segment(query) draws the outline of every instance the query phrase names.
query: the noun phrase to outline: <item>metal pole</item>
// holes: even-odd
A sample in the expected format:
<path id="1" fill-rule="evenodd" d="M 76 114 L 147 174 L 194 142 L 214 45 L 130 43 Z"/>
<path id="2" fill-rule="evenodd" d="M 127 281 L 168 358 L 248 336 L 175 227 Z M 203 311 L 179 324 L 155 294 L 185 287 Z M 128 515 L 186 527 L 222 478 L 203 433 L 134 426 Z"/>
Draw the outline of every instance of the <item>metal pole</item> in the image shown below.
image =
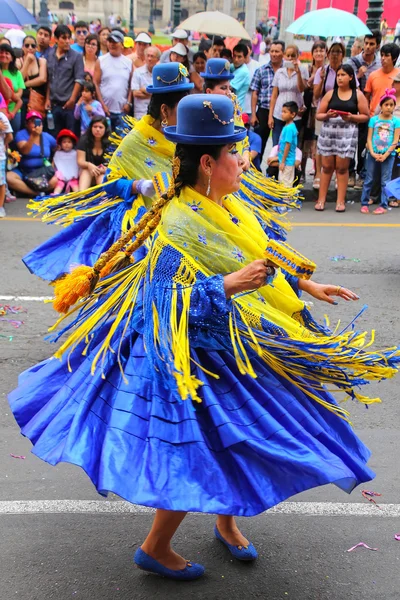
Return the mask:
<path id="1" fill-rule="evenodd" d="M 383 0 L 369 0 L 368 5 L 366 12 L 368 16 L 366 23 L 367 27 L 371 30 L 380 30 L 380 25 L 381 19 L 383 12 Z"/>
<path id="2" fill-rule="evenodd" d="M 178 27 L 179 24 L 181 20 L 181 4 L 180 0 L 173 0 L 173 22 L 174 28 Z"/>
<path id="3" fill-rule="evenodd" d="M 36 4 L 35 0 L 33 0 L 32 3 L 32 13 L 35 18 L 36 18 Z"/>
<path id="4" fill-rule="evenodd" d="M 154 14 L 154 0 L 150 0 L 150 6 L 149 25 L 149 33 L 150 33 L 154 34 L 155 32 L 153 16 Z"/>
<path id="5" fill-rule="evenodd" d="M 129 29 L 129 36 L 135 39 L 134 26 L 134 0 L 130 0 L 130 10 Z"/>
<path id="6" fill-rule="evenodd" d="M 38 19 L 39 26 L 45 26 L 49 27 L 48 8 L 47 4 L 47 0 L 41 0 L 40 3 L 39 21 Z"/>
<path id="7" fill-rule="evenodd" d="M 281 38 L 280 37 L 281 22 L 282 10 L 282 0 L 279 0 L 278 6 L 277 25 L 277 39 Z"/>
<path id="8" fill-rule="evenodd" d="M 354 37 L 350 37 L 349 41 L 346 48 L 346 56 L 349 57 L 351 56 L 351 49 L 355 39 Z M 359 0 L 355 0 L 354 3 L 353 15 L 358 16 Z"/>

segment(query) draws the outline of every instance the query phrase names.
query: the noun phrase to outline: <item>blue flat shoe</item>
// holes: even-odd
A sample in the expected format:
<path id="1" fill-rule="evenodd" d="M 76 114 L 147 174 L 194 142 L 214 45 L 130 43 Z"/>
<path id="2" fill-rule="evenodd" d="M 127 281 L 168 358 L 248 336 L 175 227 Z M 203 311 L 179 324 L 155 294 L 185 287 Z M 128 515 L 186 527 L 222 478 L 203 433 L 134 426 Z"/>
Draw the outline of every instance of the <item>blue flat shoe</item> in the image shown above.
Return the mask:
<path id="1" fill-rule="evenodd" d="M 205 568 L 199 564 L 187 562 L 185 569 L 179 570 L 174 570 L 167 568 L 147 554 L 140 548 L 138 548 L 134 556 L 134 562 L 137 566 L 139 568 L 146 571 L 154 573 L 167 578 L 177 580 L 188 581 L 196 579 L 202 576 L 205 572 Z"/>
<path id="2" fill-rule="evenodd" d="M 255 548 L 251 543 L 247 546 L 235 546 L 231 545 L 223 538 L 215 524 L 214 531 L 216 538 L 220 540 L 228 549 L 235 558 L 242 561 L 250 561 L 254 560 L 259 556 Z"/>

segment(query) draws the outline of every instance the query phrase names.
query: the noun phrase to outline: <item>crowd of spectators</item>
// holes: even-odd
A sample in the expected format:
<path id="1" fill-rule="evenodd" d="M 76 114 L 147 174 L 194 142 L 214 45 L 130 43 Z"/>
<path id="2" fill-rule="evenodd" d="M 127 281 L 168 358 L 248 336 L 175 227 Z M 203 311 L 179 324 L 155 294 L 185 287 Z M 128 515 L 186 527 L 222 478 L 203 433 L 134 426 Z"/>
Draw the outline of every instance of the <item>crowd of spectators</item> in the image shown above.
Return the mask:
<path id="1" fill-rule="evenodd" d="M 298 46 L 266 36 L 258 26 L 252 40 L 242 40 L 228 48 L 223 38 L 202 36 L 196 54 L 192 50 L 188 32 L 179 28 L 171 34 L 171 47 L 162 52 L 153 44 L 149 34 L 142 32 L 134 40 L 113 24 L 102 28 L 100 22 L 75 21 L 73 28 L 60 24 L 53 30 L 40 26 L 35 37 L 28 35 L 23 38 L 21 51 L 17 52 L 6 38 L 0 39 L 0 111 L 6 119 L 0 122 L 0 163 L 7 143 L 21 154 L 20 164 L 9 162 L 10 169 L 6 176 L 9 188 L 20 194 L 59 193 L 68 189 L 83 189 L 100 181 L 104 173 L 104 153 L 110 133 L 120 125 L 125 114 L 139 119 L 147 113 L 151 97 L 146 88 L 152 81 L 152 70 L 158 62 L 179 62 L 186 66 L 194 86 L 193 93 L 203 93 L 206 61 L 211 58 L 223 58 L 229 63 L 233 78 L 221 83 L 221 92 L 234 92 L 248 130 L 252 161 L 260 171 L 267 140 L 272 136 L 272 149 L 267 159 L 267 172 L 290 185 L 306 178 L 307 159 L 313 160 L 313 187 L 320 192 L 315 210 L 324 210 L 330 179 L 336 178 L 338 212 L 345 211 L 345 199 L 348 185 L 363 190 L 363 211 L 380 198 L 379 209 L 386 210 L 388 201 L 383 192 L 384 184 L 398 168 L 392 156 L 398 137 L 397 124 L 400 111 L 400 70 L 396 66 L 400 49 L 394 43 L 381 45 L 381 32 L 375 32 L 354 43 L 350 58 L 346 60 L 344 44 L 336 40 L 328 47 L 324 40 L 316 39 L 311 47 L 311 64 L 302 63 Z M 390 151 L 376 151 L 377 130 L 386 137 Z M 373 185 L 367 175 L 372 167 L 372 173 L 379 171 L 381 182 Z M 386 105 L 381 109 L 383 95 L 394 88 L 387 103 L 394 103 L 393 111 Z M 5 196 L 13 197 L 6 187 Z M 0 181 L 0 207 L 2 194 Z"/>

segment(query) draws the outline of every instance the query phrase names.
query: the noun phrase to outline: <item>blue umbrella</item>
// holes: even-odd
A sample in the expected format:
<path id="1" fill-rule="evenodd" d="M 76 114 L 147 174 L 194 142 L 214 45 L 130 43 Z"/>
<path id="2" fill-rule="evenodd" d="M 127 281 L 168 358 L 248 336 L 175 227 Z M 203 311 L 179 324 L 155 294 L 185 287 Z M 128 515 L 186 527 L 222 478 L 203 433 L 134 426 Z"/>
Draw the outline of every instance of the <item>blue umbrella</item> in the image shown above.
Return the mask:
<path id="1" fill-rule="evenodd" d="M 303 15 L 295 21 L 287 28 L 287 32 L 294 34 L 301 35 L 319 36 L 325 38 L 338 36 L 345 37 L 354 37 L 363 36 L 371 33 L 367 26 L 355 15 L 346 11 L 333 8 L 327 8 L 309 12 Z"/>
<path id="2" fill-rule="evenodd" d="M 0 8 L 1 22 L 6 24 L 21 25 L 19 26 L 25 25 L 32 24 L 37 22 L 35 17 L 24 7 L 15 0 L 0 0 Z"/>

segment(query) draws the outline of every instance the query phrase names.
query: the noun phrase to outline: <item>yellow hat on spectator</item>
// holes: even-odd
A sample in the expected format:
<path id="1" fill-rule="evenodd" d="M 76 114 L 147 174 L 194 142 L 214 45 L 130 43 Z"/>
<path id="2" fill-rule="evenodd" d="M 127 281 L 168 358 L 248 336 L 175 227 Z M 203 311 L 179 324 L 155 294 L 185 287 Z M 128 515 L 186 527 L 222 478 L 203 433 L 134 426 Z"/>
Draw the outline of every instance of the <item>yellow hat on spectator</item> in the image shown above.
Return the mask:
<path id="1" fill-rule="evenodd" d="M 124 43 L 123 41 L 124 48 L 133 48 L 134 46 L 134 41 L 132 37 L 126 36 L 124 38 Z"/>

